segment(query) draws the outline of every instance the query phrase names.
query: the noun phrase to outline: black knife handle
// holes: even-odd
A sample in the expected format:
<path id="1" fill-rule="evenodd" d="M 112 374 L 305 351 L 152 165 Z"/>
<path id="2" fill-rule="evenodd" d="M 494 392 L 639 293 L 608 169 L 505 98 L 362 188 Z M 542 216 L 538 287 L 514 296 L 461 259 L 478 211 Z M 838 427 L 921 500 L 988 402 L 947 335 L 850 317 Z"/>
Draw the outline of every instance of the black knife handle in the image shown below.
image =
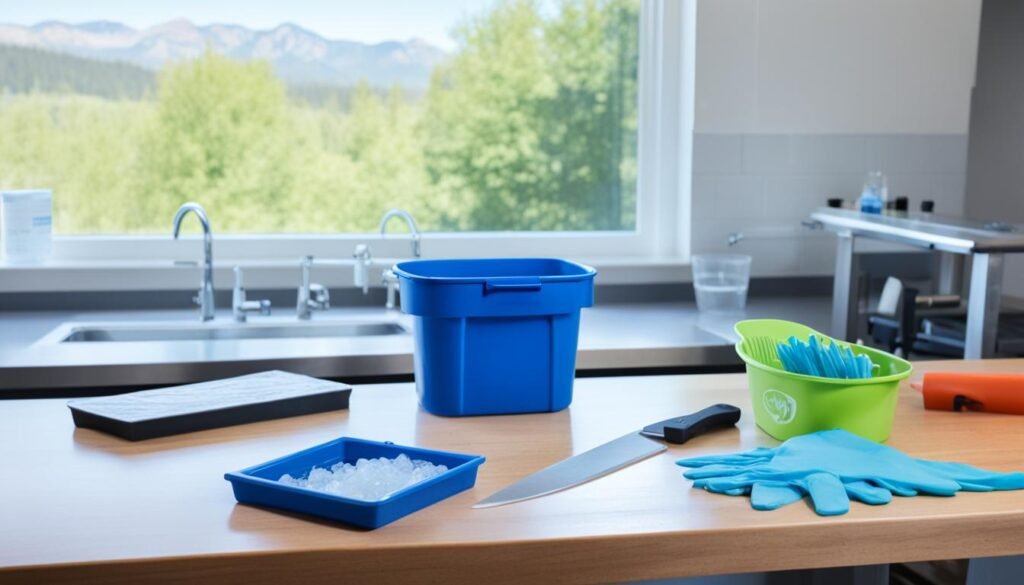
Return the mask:
<path id="1" fill-rule="evenodd" d="M 661 439 L 674 444 L 681 444 L 696 436 L 717 428 L 732 426 L 739 421 L 741 414 L 740 408 L 726 404 L 716 404 L 697 412 L 669 419 L 644 427 L 640 434 L 647 436 Z"/>

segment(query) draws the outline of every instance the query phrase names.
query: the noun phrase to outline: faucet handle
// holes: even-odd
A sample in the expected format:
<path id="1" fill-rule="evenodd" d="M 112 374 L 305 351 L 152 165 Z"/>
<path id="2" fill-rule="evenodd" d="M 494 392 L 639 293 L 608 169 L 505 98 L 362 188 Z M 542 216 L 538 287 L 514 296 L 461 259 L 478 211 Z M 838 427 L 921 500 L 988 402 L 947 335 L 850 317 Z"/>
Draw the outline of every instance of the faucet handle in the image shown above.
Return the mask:
<path id="1" fill-rule="evenodd" d="M 241 267 L 235 266 L 233 270 L 235 276 L 232 299 L 232 305 L 234 317 L 237 322 L 245 322 L 247 317 L 247 313 L 253 312 L 262 315 L 271 315 L 271 301 L 266 299 L 258 300 L 246 300 L 246 291 L 243 286 L 243 276 Z"/>
<path id="2" fill-rule="evenodd" d="M 271 301 L 266 299 L 260 300 L 248 300 L 234 305 L 233 310 L 236 322 L 246 322 L 247 318 L 247 313 L 257 313 L 261 315 L 267 316 L 271 315 Z"/>
<path id="3" fill-rule="evenodd" d="M 247 307 L 243 307 L 254 312 L 257 312 L 261 315 L 271 315 L 272 306 L 271 301 L 267 299 L 260 299 L 262 300 L 246 301 Z"/>
<path id="4" fill-rule="evenodd" d="M 391 269 L 387 269 L 382 272 L 381 283 L 386 287 L 386 299 L 385 308 L 391 310 L 396 308 L 396 297 L 400 286 L 397 274 Z"/>
<path id="5" fill-rule="evenodd" d="M 359 244 L 356 248 L 353 257 L 355 259 L 353 277 L 354 286 L 363 290 L 363 295 L 368 294 L 369 284 L 369 267 L 372 262 L 372 254 L 368 245 L 364 244 Z"/>
<path id="6" fill-rule="evenodd" d="M 330 297 L 329 290 L 323 285 L 316 283 L 311 283 L 309 286 L 310 298 L 310 307 L 319 310 L 326 310 L 330 308 Z"/>

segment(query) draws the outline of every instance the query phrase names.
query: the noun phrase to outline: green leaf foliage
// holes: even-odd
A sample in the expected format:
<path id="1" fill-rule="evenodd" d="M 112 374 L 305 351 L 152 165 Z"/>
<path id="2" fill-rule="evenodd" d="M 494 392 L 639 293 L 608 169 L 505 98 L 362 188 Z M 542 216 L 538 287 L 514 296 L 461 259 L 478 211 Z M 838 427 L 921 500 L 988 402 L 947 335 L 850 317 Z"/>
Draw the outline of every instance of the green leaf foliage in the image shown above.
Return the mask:
<path id="1" fill-rule="evenodd" d="M 63 233 L 167 233 L 174 210 L 184 201 L 197 200 L 207 208 L 216 232 L 356 232 L 373 230 L 381 214 L 390 207 L 408 208 L 426 230 L 621 230 L 635 227 L 638 33 L 639 0 L 562 0 L 552 9 L 531 0 L 506 0 L 456 27 L 457 51 L 436 69 L 426 94 L 360 84 L 346 89 L 285 87 L 265 61 L 239 62 L 211 51 L 193 60 L 165 66 L 152 87 L 133 69 L 121 82 L 105 78 L 121 70 L 100 62 L 95 83 L 81 80 L 47 54 L 26 53 L 25 62 L 0 48 L 0 156 L 0 188 L 50 187 L 54 190 L 56 231 Z"/>

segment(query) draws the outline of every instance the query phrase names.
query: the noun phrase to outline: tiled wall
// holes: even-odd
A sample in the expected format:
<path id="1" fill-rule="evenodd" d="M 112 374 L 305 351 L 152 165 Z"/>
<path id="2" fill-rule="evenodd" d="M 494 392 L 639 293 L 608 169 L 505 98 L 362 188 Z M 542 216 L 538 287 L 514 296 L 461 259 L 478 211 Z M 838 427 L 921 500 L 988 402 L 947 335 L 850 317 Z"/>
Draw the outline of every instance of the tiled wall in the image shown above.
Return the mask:
<path id="1" fill-rule="evenodd" d="M 890 197 L 909 196 L 911 210 L 918 210 L 921 200 L 933 199 L 938 213 L 961 214 L 963 209 L 967 143 L 967 135 L 795 134 L 698 134 L 694 136 L 692 207 L 692 253 L 728 251 L 753 255 L 754 275 L 814 275 L 831 274 L 834 262 L 834 235 L 802 229 L 800 222 L 830 197 L 842 197 L 851 202 L 859 195 L 866 172 L 880 169 L 888 176 Z M 731 248 L 726 243 L 729 232 L 742 232 L 746 238 Z"/>

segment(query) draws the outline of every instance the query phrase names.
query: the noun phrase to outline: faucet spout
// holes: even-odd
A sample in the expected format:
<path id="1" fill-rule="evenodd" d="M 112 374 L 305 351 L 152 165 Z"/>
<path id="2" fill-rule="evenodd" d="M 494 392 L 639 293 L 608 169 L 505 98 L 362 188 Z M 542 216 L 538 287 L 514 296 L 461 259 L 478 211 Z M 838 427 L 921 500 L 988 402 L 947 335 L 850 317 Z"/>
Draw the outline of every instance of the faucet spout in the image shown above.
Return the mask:
<path id="1" fill-rule="evenodd" d="M 177 211 L 173 220 L 173 238 L 178 240 L 182 219 L 191 212 L 196 215 L 200 222 L 203 230 L 204 246 L 204 261 L 203 274 L 198 295 L 195 300 L 200 307 L 202 321 L 208 321 L 213 319 L 215 310 L 213 280 L 212 247 L 212 230 L 208 216 L 202 206 L 194 202 L 185 202 Z"/>
<path id="2" fill-rule="evenodd" d="M 388 222 L 394 217 L 398 217 L 405 221 L 409 229 L 411 240 L 412 253 L 413 257 L 418 258 L 421 256 L 421 247 L 420 243 L 421 237 L 415 221 L 411 213 L 402 209 L 395 208 L 389 210 L 383 215 L 379 225 L 379 232 L 383 238 L 386 234 L 386 227 Z"/>

